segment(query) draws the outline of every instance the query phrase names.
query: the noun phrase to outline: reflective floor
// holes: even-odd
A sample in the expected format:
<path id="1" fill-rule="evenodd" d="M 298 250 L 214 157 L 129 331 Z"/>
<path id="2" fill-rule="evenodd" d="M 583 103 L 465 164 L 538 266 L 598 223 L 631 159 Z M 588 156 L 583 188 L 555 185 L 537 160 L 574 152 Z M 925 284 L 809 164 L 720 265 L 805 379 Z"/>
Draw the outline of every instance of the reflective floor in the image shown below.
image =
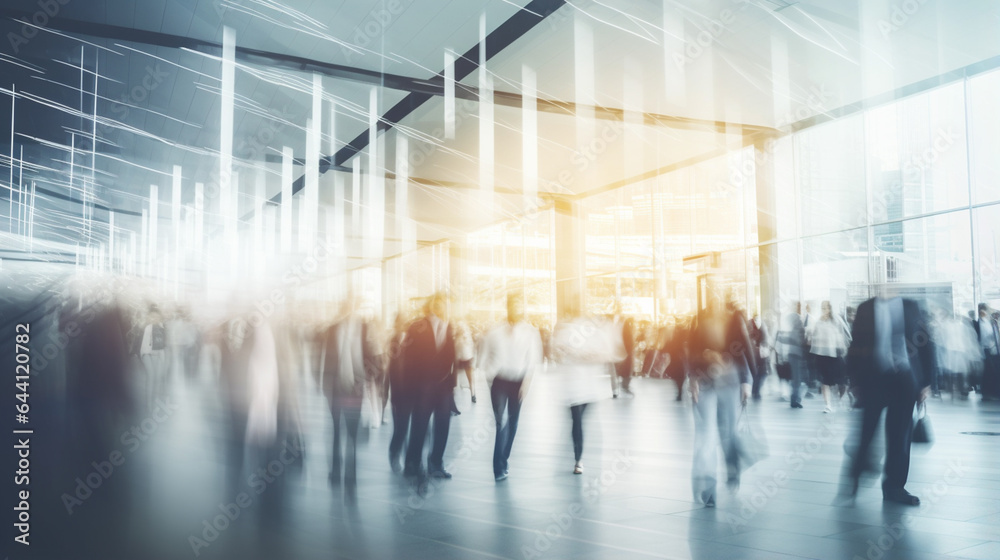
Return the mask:
<path id="1" fill-rule="evenodd" d="M 544 376 L 538 378 L 525 404 L 512 455 L 509 480 L 495 483 L 492 474 L 493 418 L 484 381 L 478 385 L 479 404 L 472 404 L 466 386 L 456 394 L 462 415 L 454 419 L 445 461 L 454 479 L 431 483 L 422 493 L 391 471 L 386 457 L 391 424 L 361 430 L 357 505 L 344 500 L 344 489 L 329 485 L 331 423 L 324 400 L 303 380 L 303 416 L 306 432 L 304 467 L 284 470 L 269 482 L 244 483 L 236 489 L 224 483 L 220 436 L 209 397 L 212 380 L 174 381 L 170 389 L 180 406 L 149 438 L 147 451 L 135 454 L 149 491 L 135 497 L 135 527 L 158 527 L 146 540 L 165 557 L 236 558 L 643 558 L 973 558 L 1000 558 L 1000 438 L 960 433 L 1000 431 L 1000 407 L 975 401 L 936 400 L 928 407 L 937 440 L 928 448 L 915 445 L 908 489 L 924 500 L 918 509 L 883 504 L 877 485 L 862 488 L 854 505 L 837 500 L 846 439 L 858 418 L 856 410 L 824 414 L 818 395 L 796 411 L 780 400 L 774 388 L 751 408 L 751 421 L 765 430 L 770 455 L 748 470 L 737 495 L 721 490 L 717 509 L 706 509 L 692 502 L 690 477 L 693 423 L 690 402 L 675 402 L 676 388 L 669 380 L 641 379 L 634 381 L 635 398 L 602 401 L 588 408 L 585 419 L 584 475 L 574 476 L 569 412 L 559 404 L 559 388 Z M 237 502 L 241 491 L 251 498 L 233 522 L 214 520 L 221 531 L 206 533 L 206 526 Z"/>

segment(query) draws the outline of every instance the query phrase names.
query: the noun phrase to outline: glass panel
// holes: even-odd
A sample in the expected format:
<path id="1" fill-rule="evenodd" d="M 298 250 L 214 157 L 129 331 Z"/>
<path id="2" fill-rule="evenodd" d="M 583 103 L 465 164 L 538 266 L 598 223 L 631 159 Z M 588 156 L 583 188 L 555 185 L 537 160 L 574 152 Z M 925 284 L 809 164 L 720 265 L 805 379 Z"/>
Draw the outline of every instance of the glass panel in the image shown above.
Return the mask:
<path id="1" fill-rule="evenodd" d="M 957 83 L 869 111 L 866 116 L 866 130 L 869 182 L 872 186 L 872 222 L 876 223 L 968 205 L 968 164 L 966 148 L 964 87 L 962 83 Z"/>
<path id="2" fill-rule="evenodd" d="M 969 98 L 970 158 L 975 201 L 980 203 L 1000 200 L 1000 160 L 997 156 L 1000 152 L 1000 106 L 997 102 L 1000 97 L 1000 71 L 994 71 L 973 78 L 968 81 Z"/>
<path id="3" fill-rule="evenodd" d="M 863 121 L 860 114 L 847 117 L 802 131 L 795 136 L 796 155 L 795 162 L 803 235 L 817 234 L 867 225 L 866 209 L 867 205 L 865 186 Z"/>
<path id="4" fill-rule="evenodd" d="M 817 313 L 823 301 L 829 301 L 836 312 L 843 313 L 847 306 L 854 306 L 869 298 L 869 269 L 867 227 L 802 239 L 802 281 L 803 291 L 801 299 L 808 305 L 813 313 Z"/>
<path id="5" fill-rule="evenodd" d="M 872 252 L 872 268 L 873 287 L 877 293 L 888 285 L 897 293 L 962 313 L 972 308 L 974 300 L 972 289 L 972 248 L 969 212 L 965 210 L 936 216 L 876 226 L 874 230 L 874 246 Z"/>

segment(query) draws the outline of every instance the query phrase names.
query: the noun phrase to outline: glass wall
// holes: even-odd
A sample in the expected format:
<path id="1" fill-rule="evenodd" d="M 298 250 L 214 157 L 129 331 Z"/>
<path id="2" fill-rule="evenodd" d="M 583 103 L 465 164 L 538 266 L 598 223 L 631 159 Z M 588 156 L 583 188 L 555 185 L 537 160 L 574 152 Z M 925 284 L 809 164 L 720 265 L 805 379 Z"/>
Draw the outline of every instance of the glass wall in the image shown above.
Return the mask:
<path id="1" fill-rule="evenodd" d="M 746 147 L 655 178 L 582 200 L 586 221 L 587 296 L 590 312 L 605 312 L 609 302 L 620 301 L 626 312 L 655 321 L 696 310 L 698 276 L 709 271 L 728 280 L 733 297 L 751 312 L 791 309 L 800 299 L 816 311 L 825 299 L 841 312 L 891 286 L 894 291 L 964 315 L 980 300 L 1000 306 L 1000 168 L 996 156 L 1000 151 L 1000 71 L 990 71 L 808 128 L 754 148 Z"/>

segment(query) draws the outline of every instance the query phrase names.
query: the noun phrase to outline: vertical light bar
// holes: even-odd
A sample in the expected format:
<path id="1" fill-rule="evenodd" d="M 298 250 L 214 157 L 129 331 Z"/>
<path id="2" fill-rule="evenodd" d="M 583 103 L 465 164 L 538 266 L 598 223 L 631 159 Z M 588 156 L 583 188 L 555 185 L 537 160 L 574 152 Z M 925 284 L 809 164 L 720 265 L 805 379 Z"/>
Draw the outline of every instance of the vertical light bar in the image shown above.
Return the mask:
<path id="1" fill-rule="evenodd" d="M 114 273 L 115 249 L 115 213 L 113 210 L 109 212 L 109 231 L 108 244 L 109 268 Z"/>
<path id="2" fill-rule="evenodd" d="M 275 250 L 276 226 L 275 219 L 276 207 L 265 203 L 262 207 L 264 214 L 264 251 L 266 255 L 270 256 L 274 254 Z"/>
<path id="3" fill-rule="evenodd" d="M 444 51 L 444 113 L 445 135 L 446 139 L 453 139 L 455 134 L 456 107 L 455 94 L 455 68 L 456 54 L 449 49 Z"/>
<path id="4" fill-rule="evenodd" d="M 594 58 L 593 33 L 589 24 L 578 11 L 575 16 L 574 27 L 574 64 L 576 99 L 576 115 L 577 153 L 590 143 L 595 136 L 594 125 L 595 115 L 594 111 L 595 99 Z M 580 177 L 584 187 L 594 187 L 593 174 L 583 173 Z"/>
<path id="5" fill-rule="evenodd" d="M 492 195 L 494 187 L 494 121 L 493 95 L 493 83 L 486 66 L 486 16 L 484 12 L 480 18 L 479 71 L 479 107 L 480 111 L 479 134 L 479 156 L 480 204 L 482 208 L 476 209 L 491 214 L 493 209 L 492 201 Z"/>
<path id="6" fill-rule="evenodd" d="M 16 94 L 16 84 L 12 84 L 11 93 L 11 121 L 10 144 L 10 172 L 8 185 L 10 189 L 9 208 L 9 230 L 12 234 L 14 221 L 13 214 L 13 172 L 14 150 L 15 122 Z M 72 178 L 70 186 L 72 187 Z"/>
<path id="7" fill-rule="evenodd" d="M 142 275 L 148 275 L 149 273 L 148 263 L 149 259 L 149 216 L 148 209 L 143 208 L 142 211 L 141 226 L 140 249 L 140 260 L 142 264 Z"/>
<path id="8" fill-rule="evenodd" d="M 171 193 L 172 197 L 172 224 L 174 236 L 174 252 L 180 255 L 181 242 L 180 244 L 181 234 L 181 198 L 182 176 L 182 167 L 174 164 L 172 178 L 172 189 Z"/>
<path id="9" fill-rule="evenodd" d="M 282 154 L 282 175 L 281 198 L 281 251 L 286 253 L 291 251 L 292 243 L 292 213 L 293 161 L 293 151 L 291 147 L 284 146 Z"/>
<path id="10" fill-rule="evenodd" d="M 370 231 L 370 258 L 380 262 L 384 254 L 385 228 L 385 160 L 385 135 L 383 134 L 376 139 L 376 159 L 375 174 L 371 178 L 369 189 Z"/>
<path id="11" fill-rule="evenodd" d="M 350 229 L 355 232 L 359 232 L 361 228 L 360 218 L 361 200 L 360 202 L 361 192 L 361 155 L 360 153 L 352 160 L 352 173 L 351 224 Z"/>
<path id="12" fill-rule="evenodd" d="M 313 74 L 312 101 L 312 111 L 311 118 L 307 120 L 306 132 L 307 130 L 305 162 L 305 187 L 303 199 L 300 205 L 300 250 L 307 251 L 314 240 L 318 218 L 319 160 L 321 147 L 322 107 L 322 80 L 320 74 Z"/>
<path id="13" fill-rule="evenodd" d="M 334 246 L 337 256 L 343 258 L 343 261 L 338 259 L 337 264 L 340 268 L 346 261 L 345 228 L 346 215 L 345 196 L 346 187 L 344 174 L 340 173 L 335 174 L 334 197 L 334 213 L 336 221 L 333 228 L 334 238 Z"/>
<path id="14" fill-rule="evenodd" d="M 151 263 L 156 260 L 156 256 L 158 251 L 157 233 L 158 217 L 158 185 L 150 185 L 149 208 L 149 219 L 148 236 L 149 242 L 147 255 L 148 261 Z"/>
<path id="15" fill-rule="evenodd" d="M 526 65 L 522 65 L 522 162 L 524 203 L 528 211 L 534 206 L 537 195 L 538 183 L 538 134 L 537 111 L 537 79 L 535 71 Z"/>
<path id="16" fill-rule="evenodd" d="M 266 173 L 265 168 L 261 167 L 257 170 L 255 182 L 254 211 L 253 232 L 254 230 L 254 251 L 258 256 L 263 253 L 264 218 L 263 213 L 266 203 Z"/>
<path id="17" fill-rule="evenodd" d="M 204 187 L 203 183 L 195 183 L 195 204 L 194 241 L 196 245 L 200 247 L 203 241 L 204 221 Z"/>
<path id="18" fill-rule="evenodd" d="M 223 29 L 223 40 L 221 93 L 220 154 L 220 213 L 223 217 L 224 227 L 225 251 L 235 254 L 235 248 L 230 245 L 233 234 L 229 229 L 236 224 L 232 221 L 236 214 L 236 208 L 230 208 L 232 195 L 234 112 L 235 72 L 235 30 L 225 25 Z"/>

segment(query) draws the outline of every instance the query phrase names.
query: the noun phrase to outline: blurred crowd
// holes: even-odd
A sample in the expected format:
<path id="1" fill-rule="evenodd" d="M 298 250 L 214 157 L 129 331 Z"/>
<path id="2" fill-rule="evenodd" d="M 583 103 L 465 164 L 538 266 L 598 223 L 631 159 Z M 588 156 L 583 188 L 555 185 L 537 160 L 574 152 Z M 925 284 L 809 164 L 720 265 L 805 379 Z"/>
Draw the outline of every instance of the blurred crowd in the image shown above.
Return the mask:
<path id="1" fill-rule="evenodd" d="M 573 474 L 584 472 L 584 417 L 589 405 L 604 398 L 633 398 L 643 385 L 632 382 L 635 377 L 673 380 L 679 402 L 688 394 L 696 423 L 692 487 L 695 500 L 711 508 L 716 499 L 718 452 L 723 451 L 727 487 L 738 490 L 740 474 L 761 455 L 736 429 L 741 410 L 764 397 L 783 400 L 796 410 L 818 393 L 825 413 L 863 408 L 860 436 L 849 463 L 848 494 L 855 493 L 877 425 L 885 409 L 887 449 L 884 497 L 907 504 L 917 499 L 902 490 L 909 459 L 910 420 L 913 407 L 928 397 L 997 399 L 1000 395 L 1000 313 L 984 304 L 964 317 L 942 309 L 926 309 L 909 299 L 881 297 L 838 310 L 827 300 L 749 316 L 724 289 L 711 289 L 700 313 L 655 324 L 617 311 L 596 317 L 570 305 L 554 325 L 528 320 L 522 293 L 508 294 L 505 317 L 493 324 L 453 316 L 449 294 L 431 294 L 413 313 L 399 313 L 389 326 L 381 323 L 358 299 L 348 297 L 333 307 L 233 300 L 223 306 L 205 307 L 141 296 L 115 278 L 67 284 L 56 310 L 55 339 L 63 342 L 66 369 L 60 390 L 67 403 L 67 472 L 115 450 L 121 429 L 165 401 L 178 381 L 209 380 L 218 390 L 212 401 L 225 419 L 225 460 L 231 490 L 284 449 L 296 449 L 295 462 L 301 463 L 306 444 L 300 402 L 305 387 L 323 395 L 333 423 L 330 483 L 343 489 L 346 501 L 356 500 L 357 470 L 356 452 L 361 428 L 391 424 L 393 432 L 387 452 L 389 467 L 421 488 L 431 480 L 452 478 L 445 460 L 451 420 L 460 413 L 455 399 L 488 400 L 496 421 L 493 474 L 498 483 L 507 479 L 522 405 L 537 374 L 553 375 L 572 424 Z M 477 394 L 476 388 L 489 387 L 489 395 Z"/>

